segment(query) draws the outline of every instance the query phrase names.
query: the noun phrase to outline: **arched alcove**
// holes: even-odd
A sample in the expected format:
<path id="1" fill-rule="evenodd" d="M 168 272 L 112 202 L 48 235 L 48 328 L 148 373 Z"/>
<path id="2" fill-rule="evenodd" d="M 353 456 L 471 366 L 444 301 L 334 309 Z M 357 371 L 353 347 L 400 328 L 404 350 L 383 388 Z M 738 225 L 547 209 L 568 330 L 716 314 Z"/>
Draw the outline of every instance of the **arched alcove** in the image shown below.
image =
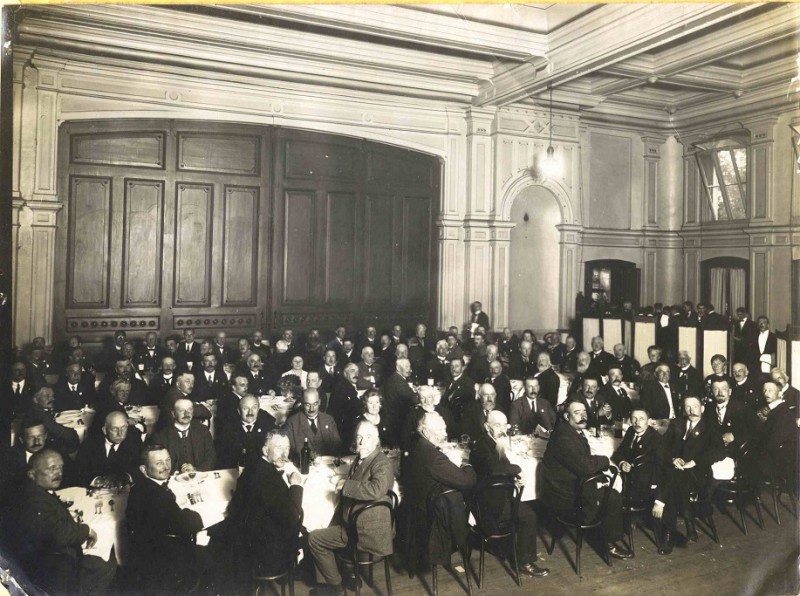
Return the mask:
<path id="1" fill-rule="evenodd" d="M 513 200 L 508 217 L 514 225 L 510 237 L 509 304 L 508 325 L 514 329 L 552 330 L 558 327 L 559 320 L 560 262 L 560 233 L 556 226 L 562 223 L 561 211 L 555 196 L 551 191 L 541 185 L 529 185 L 522 189 Z"/>

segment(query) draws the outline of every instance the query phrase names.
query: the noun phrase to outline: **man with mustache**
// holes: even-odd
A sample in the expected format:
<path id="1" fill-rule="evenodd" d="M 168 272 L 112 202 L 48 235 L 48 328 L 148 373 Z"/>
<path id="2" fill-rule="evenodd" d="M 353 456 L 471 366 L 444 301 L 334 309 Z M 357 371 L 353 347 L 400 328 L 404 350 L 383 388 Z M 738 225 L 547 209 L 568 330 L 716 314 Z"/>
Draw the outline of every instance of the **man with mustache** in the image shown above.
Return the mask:
<path id="1" fill-rule="evenodd" d="M 632 402 L 623 384 L 624 373 L 618 366 L 612 366 L 608 372 L 609 382 L 600 389 L 598 395 L 601 400 L 610 405 L 615 417 L 620 418 L 625 418 L 629 417 L 632 410 Z"/>
<path id="2" fill-rule="evenodd" d="M 298 556 L 290 547 L 300 529 L 298 518 L 302 509 L 303 493 L 303 479 L 296 467 L 290 462 L 290 443 L 288 437 L 279 432 L 269 432 L 266 437 L 259 457 L 246 467 L 238 480 L 236 489 L 227 511 L 227 516 L 222 533 L 216 536 L 230 551 L 230 594 L 241 594 L 250 589 L 251 569 L 262 575 L 270 575 L 284 568 L 291 557 Z"/>
<path id="3" fill-rule="evenodd" d="M 113 558 L 109 561 L 83 553 L 83 545 L 90 547 L 96 543 L 98 534 L 88 525 L 74 521 L 68 509 L 55 493 L 62 484 L 64 463 L 61 455 L 52 449 L 44 448 L 32 455 L 24 485 L 19 499 L 15 500 L 12 512 L 4 517 L 5 535 L 10 552 L 14 553 L 31 581 L 50 594 L 104 593 L 112 581 L 116 572 L 116 562 Z"/>
<path id="4" fill-rule="evenodd" d="M 484 426 L 486 433 L 475 442 L 470 459 L 478 477 L 479 485 L 494 480 L 499 476 L 513 480 L 521 474 L 521 468 L 508 460 L 507 452 L 510 448 L 510 442 L 507 433 L 508 424 L 505 414 L 497 409 L 489 413 Z M 537 546 L 536 541 L 538 521 L 536 514 L 528 502 L 520 503 L 518 511 L 518 525 L 516 549 L 516 559 L 521 571 L 535 577 L 545 577 L 550 571 L 537 565 Z M 488 523 L 493 525 L 499 534 L 501 520 L 507 519 L 510 513 L 507 500 L 499 500 L 490 494 L 482 498 L 481 509 L 488 512 L 491 518 Z"/>
<path id="5" fill-rule="evenodd" d="M 517 426 L 522 434 L 532 434 L 539 425 L 546 430 L 551 431 L 555 423 L 555 411 L 547 400 L 540 397 L 540 380 L 536 377 L 528 377 L 524 383 L 524 395 L 513 402 L 510 414 L 510 422 L 512 426 Z"/>
<path id="6" fill-rule="evenodd" d="M 556 514 L 565 513 L 579 505 L 576 501 L 576 487 L 585 479 L 607 469 L 610 464 L 609 458 L 601 455 L 592 455 L 586 433 L 588 416 L 586 407 L 581 401 L 570 401 L 565 408 L 562 422 L 556 425 L 547 446 L 542 463 L 542 483 L 541 498 Z M 594 518 L 599 503 L 607 496 L 607 506 L 602 523 L 609 554 L 616 558 L 629 558 L 633 555 L 625 548 L 616 544 L 623 536 L 621 495 L 611 487 L 598 488 L 593 484 L 584 486 L 581 505 L 588 519 Z"/>

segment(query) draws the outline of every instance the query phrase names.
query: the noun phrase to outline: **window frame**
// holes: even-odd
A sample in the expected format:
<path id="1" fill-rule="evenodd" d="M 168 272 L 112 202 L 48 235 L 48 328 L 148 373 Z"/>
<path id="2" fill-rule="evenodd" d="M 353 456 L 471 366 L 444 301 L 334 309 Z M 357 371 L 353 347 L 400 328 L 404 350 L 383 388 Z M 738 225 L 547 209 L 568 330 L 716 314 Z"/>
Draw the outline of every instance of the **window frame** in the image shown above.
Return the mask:
<path id="1" fill-rule="evenodd" d="M 707 211 L 711 219 L 704 222 L 705 210 L 701 210 L 701 222 L 706 223 L 730 222 L 732 223 L 750 220 L 749 187 L 747 180 L 750 169 L 750 161 L 749 132 L 746 136 L 740 134 L 709 142 L 695 144 L 695 158 L 706 199 Z M 727 185 L 720 161 L 721 152 L 728 152 L 732 164 L 735 181 Z M 735 185 L 738 189 L 744 217 L 734 217 L 734 211 L 729 193 L 729 187 Z M 722 197 L 726 218 L 721 218 L 715 215 L 719 211 L 714 209 L 713 191 L 718 188 Z M 743 149 L 745 153 L 746 176 L 742 176 L 734 153 L 735 149 Z M 712 184 L 715 176 L 718 184 Z M 709 170 L 707 161 L 714 170 Z"/>

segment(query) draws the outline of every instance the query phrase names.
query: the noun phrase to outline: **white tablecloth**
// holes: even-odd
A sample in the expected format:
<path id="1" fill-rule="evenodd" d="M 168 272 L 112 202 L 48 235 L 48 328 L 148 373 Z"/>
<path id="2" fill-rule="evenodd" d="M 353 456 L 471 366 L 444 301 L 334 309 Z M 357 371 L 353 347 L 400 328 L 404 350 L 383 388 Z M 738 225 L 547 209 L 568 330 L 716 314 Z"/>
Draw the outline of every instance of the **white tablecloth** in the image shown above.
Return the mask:
<path id="1" fill-rule="evenodd" d="M 267 396 L 259 396 L 259 403 L 260 409 L 264 410 L 270 414 L 276 421 L 278 425 L 283 424 L 288 416 L 292 411 L 295 404 L 294 400 L 288 400 L 282 396 Z"/>
<path id="2" fill-rule="evenodd" d="M 544 455 L 548 441 L 544 439 L 534 437 L 529 435 L 511 437 L 511 450 L 508 456 L 510 462 L 520 466 L 523 485 L 522 501 L 529 501 L 538 498 L 540 468 L 539 465 Z M 603 455 L 610 457 L 615 449 L 619 445 L 621 440 L 608 435 L 604 435 L 598 438 L 589 437 L 590 450 L 593 455 Z"/>

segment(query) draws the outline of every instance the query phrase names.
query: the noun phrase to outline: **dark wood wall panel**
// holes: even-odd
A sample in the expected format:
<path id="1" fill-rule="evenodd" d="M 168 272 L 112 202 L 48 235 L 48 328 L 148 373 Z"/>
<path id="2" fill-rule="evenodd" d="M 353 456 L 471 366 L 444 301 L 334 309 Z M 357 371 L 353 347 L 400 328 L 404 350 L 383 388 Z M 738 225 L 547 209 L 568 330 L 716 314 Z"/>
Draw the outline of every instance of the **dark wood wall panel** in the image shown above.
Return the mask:
<path id="1" fill-rule="evenodd" d="M 355 295 L 356 271 L 356 251 L 355 236 L 356 214 L 356 194 L 332 193 L 327 196 L 327 232 L 326 263 L 326 302 L 341 301 L 352 301 Z"/>
<path id="2" fill-rule="evenodd" d="M 164 133 L 160 131 L 137 133 L 85 134 L 74 134 L 71 139 L 71 162 L 78 164 L 103 164 L 136 167 L 164 168 Z"/>
<path id="3" fill-rule="evenodd" d="M 391 289 L 392 267 L 386 265 L 392 263 L 393 257 L 392 216 L 392 206 L 391 197 L 370 194 L 366 198 L 366 219 L 364 230 L 366 244 L 364 254 L 366 270 L 365 299 L 370 302 L 389 302 L 391 298 Z"/>
<path id="4" fill-rule="evenodd" d="M 331 143 L 287 140 L 285 144 L 286 158 L 285 177 L 294 178 L 320 180 L 354 181 L 356 177 L 356 163 L 358 156 L 357 148 Z"/>
<path id="5" fill-rule="evenodd" d="M 431 218 L 430 198 L 426 197 L 408 197 L 403 200 L 404 212 L 404 237 L 405 241 L 403 270 L 404 274 L 403 286 L 404 301 L 408 303 L 419 302 L 425 302 L 429 296 L 430 278 L 430 233 L 421 233 L 422 230 L 429 230 Z"/>
<path id="6" fill-rule="evenodd" d="M 213 187 L 209 184 L 198 184 L 178 183 L 175 204 L 175 280 L 173 293 L 175 305 L 185 306 L 190 305 L 207 306 L 210 301 L 210 259 L 212 232 Z"/>
<path id="7" fill-rule="evenodd" d="M 261 138 L 257 136 L 237 136 L 213 134 L 181 133 L 178 139 L 178 169 L 211 172 L 229 173 L 256 176 L 260 175 L 260 148 Z"/>
<path id="8" fill-rule="evenodd" d="M 282 254 L 284 271 L 283 302 L 310 302 L 313 297 L 315 269 L 316 221 L 315 192 L 289 191 L 285 193 L 284 205 L 285 219 L 284 235 L 285 240 Z"/>
<path id="9" fill-rule="evenodd" d="M 112 183 L 110 177 L 73 176 L 71 180 L 70 191 L 70 210 L 71 232 L 70 243 L 69 292 L 68 303 L 71 307 L 86 308 L 108 307 L 108 285 L 110 261 L 109 257 L 111 226 L 111 195 Z"/>
<path id="10" fill-rule="evenodd" d="M 222 281 L 223 294 L 222 303 L 226 305 L 256 305 L 258 238 L 258 217 L 259 187 L 235 187 L 229 186 L 225 188 L 224 218 L 223 283 Z"/>
<path id="11" fill-rule="evenodd" d="M 122 281 L 123 285 L 122 300 L 123 306 L 157 306 L 160 302 L 161 264 L 163 259 L 162 250 L 162 228 L 164 189 L 164 181 L 158 180 L 125 179 L 125 190 Z"/>

